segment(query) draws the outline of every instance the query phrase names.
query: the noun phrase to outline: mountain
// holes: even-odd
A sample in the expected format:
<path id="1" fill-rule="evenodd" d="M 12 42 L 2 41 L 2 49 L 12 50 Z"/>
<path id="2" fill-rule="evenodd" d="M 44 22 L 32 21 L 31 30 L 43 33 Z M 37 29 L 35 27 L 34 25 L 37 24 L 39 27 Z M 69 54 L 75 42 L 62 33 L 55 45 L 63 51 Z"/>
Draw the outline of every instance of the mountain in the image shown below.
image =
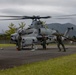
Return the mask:
<path id="1" fill-rule="evenodd" d="M 50 23 L 52 24 L 47 24 L 48 27 L 59 31 L 60 33 L 64 33 L 67 29 L 68 28 L 73 27 L 75 29 L 71 30 L 72 31 L 68 34 L 71 36 L 76 36 L 76 25 L 69 23 L 62 24 L 58 23 Z"/>

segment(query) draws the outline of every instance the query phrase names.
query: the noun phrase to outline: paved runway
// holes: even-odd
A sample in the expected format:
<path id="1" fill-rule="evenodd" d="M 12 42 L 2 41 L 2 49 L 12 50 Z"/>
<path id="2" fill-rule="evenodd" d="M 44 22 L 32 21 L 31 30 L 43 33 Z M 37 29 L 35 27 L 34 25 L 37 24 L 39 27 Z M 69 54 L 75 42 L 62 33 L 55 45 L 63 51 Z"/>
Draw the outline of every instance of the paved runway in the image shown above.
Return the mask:
<path id="1" fill-rule="evenodd" d="M 36 62 L 39 61 L 46 60 L 57 57 L 67 55 L 76 53 L 76 47 L 74 46 L 66 46 L 66 52 L 63 52 L 63 50 L 60 52 L 58 52 L 58 48 L 55 46 L 47 46 L 47 50 L 44 50 L 40 47 L 42 46 L 36 46 L 39 48 L 37 50 L 33 51 L 29 48 L 25 48 L 24 50 L 18 51 L 17 52 L 16 47 L 7 47 L 2 50 L 1 48 L 0 51 L 0 69 L 13 68 L 11 67 L 17 66 L 28 63 Z"/>

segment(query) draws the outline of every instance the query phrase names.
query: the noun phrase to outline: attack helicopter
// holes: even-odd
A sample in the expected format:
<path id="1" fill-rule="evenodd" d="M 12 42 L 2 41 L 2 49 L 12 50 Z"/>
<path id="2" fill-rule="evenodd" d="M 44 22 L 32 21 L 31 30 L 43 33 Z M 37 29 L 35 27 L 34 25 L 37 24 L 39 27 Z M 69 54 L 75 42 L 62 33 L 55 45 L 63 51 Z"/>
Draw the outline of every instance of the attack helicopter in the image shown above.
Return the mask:
<path id="1" fill-rule="evenodd" d="M 21 18 L 23 19 L 27 18 L 25 19 L 31 19 L 32 21 L 31 25 L 26 29 L 18 29 L 16 33 L 12 34 L 11 35 L 11 41 L 15 42 L 16 43 L 17 43 L 17 39 L 19 35 L 19 33 L 21 33 L 22 39 L 21 45 L 22 49 L 24 47 L 30 46 L 30 44 L 33 49 L 33 45 L 39 44 L 43 46 L 42 43 L 43 36 L 44 34 L 47 39 L 46 40 L 46 44 L 50 44 L 48 43 L 53 42 L 54 38 L 53 40 L 54 35 L 51 34 L 57 33 L 55 32 L 57 31 L 49 28 L 47 28 L 46 24 L 42 23 L 44 22 L 40 20 L 43 19 L 47 19 L 52 17 L 48 16 L 44 17 L 36 16 L 31 16 L 33 17 L 29 16 L 31 17 L 28 16 L 26 17 Z"/>

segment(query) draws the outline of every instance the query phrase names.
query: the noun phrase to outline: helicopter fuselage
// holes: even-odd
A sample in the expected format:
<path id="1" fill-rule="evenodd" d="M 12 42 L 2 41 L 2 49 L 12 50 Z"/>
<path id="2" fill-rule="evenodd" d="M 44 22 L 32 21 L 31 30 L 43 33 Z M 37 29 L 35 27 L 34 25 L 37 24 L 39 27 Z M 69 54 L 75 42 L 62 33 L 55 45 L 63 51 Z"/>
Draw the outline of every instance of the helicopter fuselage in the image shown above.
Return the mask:
<path id="1" fill-rule="evenodd" d="M 21 41 L 22 47 L 25 47 L 33 44 L 33 43 L 37 44 L 41 44 L 42 40 L 42 36 L 44 33 L 46 38 L 47 38 L 46 42 L 47 40 L 47 43 L 53 42 L 54 41 L 53 36 L 52 34 L 56 32 L 57 31 L 47 28 L 48 29 L 44 28 L 37 29 L 35 28 L 29 28 L 25 30 L 22 30 L 22 34 L 21 32 L 22 36 L 21 34 L 22 39 L 22 43 Z M 17 43 L 17 39 L 19 35 L 18 33 L 15 33 L 11 35 L 11 40 L 15 43 Z"/>
<path id="2" fill-rule="evenodd" d="M 35 16 L 31 17 L 32 21 L 31 26 L 30 24 L 29 28 L 25 29 L 20 29 L 15 33 L 11 35 L 11 39 L 13 42 L 14 40 L 16 44 L 18 39 L 19 33 L 21 33 L 22 38 L 22 42 L 21 43 L 22 47 L 25 47 L 33 44 L 33 43 L 37 44 L 41 44 L 42 40 L 42 35 L 46 35 L 44 36 L 48 39 L 46 40 L 47 42 L 46 43 L 50 42 L 52 40 L 53 36 L 52 34 L 56 32 L 56 31 L 49 28 L 47 28 L 46 23 L 45 25 L 43 21 L 40 21 L 40 18 L 50 18 L 48 17 L 37 17 L 39 16 L 35 17 L 37 16 L 33 17 Z"/>

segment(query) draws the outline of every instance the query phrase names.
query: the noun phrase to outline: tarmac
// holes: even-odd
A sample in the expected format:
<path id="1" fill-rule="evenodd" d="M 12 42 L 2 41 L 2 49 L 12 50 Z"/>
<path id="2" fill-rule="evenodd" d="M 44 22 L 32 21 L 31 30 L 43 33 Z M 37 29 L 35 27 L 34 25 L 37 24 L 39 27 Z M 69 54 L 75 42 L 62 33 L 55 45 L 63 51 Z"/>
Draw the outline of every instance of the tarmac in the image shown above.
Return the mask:
<path id="1" fill-rule="evenodd" d="M 0 48 L 0 69 L 5 69 L 12 68 L 16 66 L 19 66 L 25 64 L 36 62 L 47 60 L 52 59 L 57 57 L 66 56 L 71 54 L 75 54 L 76 52 L 76 46 L 75 45 L 73 46 L 74 45 L 70 46 L 65 46 L 66 48 L 66 52 L 63 52 L 63 48 L 61 52 L 59 52 L 57 46 L 53 46 L 51 45 L 47 46 L 47 49 L 45 50 L 44 51 L 40 45 L 37 45 L 37 49 L 35 50 L 33 49 L 32 51 L 31 47 L 25 48 L 23 50 L 19 51 L 16 50 L 16 47 L 8 47 Z"/>

